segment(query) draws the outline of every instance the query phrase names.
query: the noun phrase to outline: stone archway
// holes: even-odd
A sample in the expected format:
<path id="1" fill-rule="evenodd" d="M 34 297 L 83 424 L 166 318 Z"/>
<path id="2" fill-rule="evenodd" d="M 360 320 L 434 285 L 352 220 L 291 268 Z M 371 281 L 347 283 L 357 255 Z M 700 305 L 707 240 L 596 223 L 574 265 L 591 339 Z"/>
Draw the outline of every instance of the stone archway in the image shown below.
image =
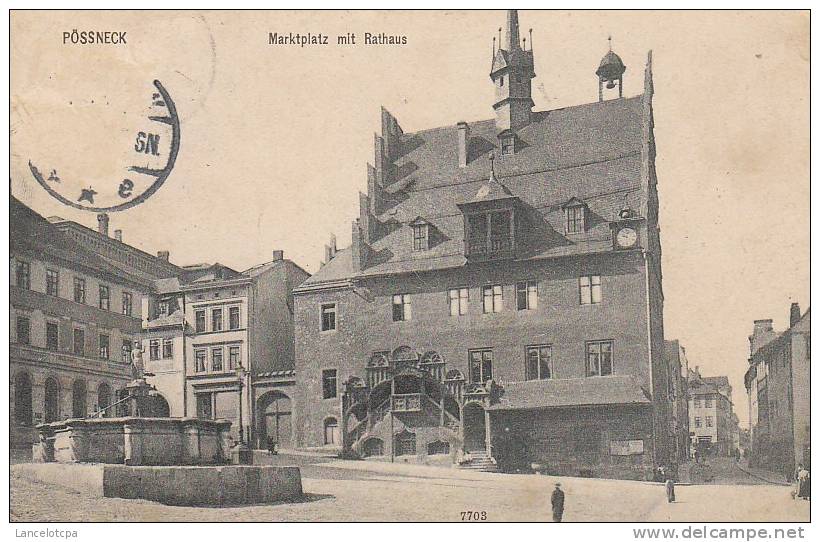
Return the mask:
<path id="1" fill-rule="evenodd" d="M 290 449 L 293 444 L 293 428 L 292 423 L 293 417 L 292 402 L 289 396 L 278 390 L 273 390 L 262 395 L 257 401 L 257 412 L 259 443 L 260 447 L 267 448 L 269 437 L 279 448 Z"/>
<path id="2" fill-rule="evenodd" d="M 473 451 L 486 450 L 486 427 L 485 410 L 480 404 L 473 402 L 469 402 L 463 408 L 464 446 L 465 450 L 469 452 Z"/>
<path id="3" fill-rule="evenodd" d="M 157 393 L 151 396 L 150 409 L 150 416 L 157 418 L 165 418 L 170 417 L 170 407 L 166 399 L 161 394 Z"/>
<path id="4" fill-rule="evenodd" d="M 32 402 L 32 386 L 30 376 L 25 372 L 21 372 L 16 375 L 14 381 L 14 417 L 17 424 L 28 426 L 32 425 L 33 420 L 32 411 L 33 413 Z"/>

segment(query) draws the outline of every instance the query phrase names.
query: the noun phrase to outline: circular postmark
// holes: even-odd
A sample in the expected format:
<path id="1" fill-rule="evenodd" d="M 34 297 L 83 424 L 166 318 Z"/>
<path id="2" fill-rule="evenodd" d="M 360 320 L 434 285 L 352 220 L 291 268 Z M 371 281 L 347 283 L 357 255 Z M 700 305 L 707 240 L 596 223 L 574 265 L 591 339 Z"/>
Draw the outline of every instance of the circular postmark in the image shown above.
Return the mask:
<path id="1" fill-rule="evenodd" d="M 102 131 L 109 127 L 113 128 L 109 134 L 91 130 L 93 137 L 113 139 L 114 145 L 119 147 L 117 152 L 107 152 L 104 145 L 86 144 L 81 152 L 96 161 L 112 162 L 106 169 L 114 173 L 104 176 L 91 174 L 87 176 L 65 163 L 36 163 L 30 159 L 28 163 L 31 172 L 37 182 L 53 197 L 64 204 L 78 209 L 98 212 L 121 211 L 142 203 L 162 186 L 174 167 L 180 145 L 180 122 L 176 107 L 171 97 L 159 80 L 154 80 L 151 90 L 149 106 L 143 106 L 149 100 L 141 99 L 142 104 L 130 106 L 114 124 L 106 123 Z M 64 153 L 59 160 L 67 161 Z"/>

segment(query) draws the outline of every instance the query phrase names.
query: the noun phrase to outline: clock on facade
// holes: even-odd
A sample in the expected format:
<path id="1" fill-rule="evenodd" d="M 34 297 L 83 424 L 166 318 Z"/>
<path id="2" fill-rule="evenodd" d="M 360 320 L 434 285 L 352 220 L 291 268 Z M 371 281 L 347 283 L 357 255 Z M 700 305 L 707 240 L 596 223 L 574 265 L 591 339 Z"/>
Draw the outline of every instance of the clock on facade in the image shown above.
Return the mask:
<path id="1" fill-rule="evenodd" d="M 618 248 L 631 248 L 636 245 L 638 236 L 637 231 L 631 227 L 622 227 L 617 232 L 615 241 Z"/>

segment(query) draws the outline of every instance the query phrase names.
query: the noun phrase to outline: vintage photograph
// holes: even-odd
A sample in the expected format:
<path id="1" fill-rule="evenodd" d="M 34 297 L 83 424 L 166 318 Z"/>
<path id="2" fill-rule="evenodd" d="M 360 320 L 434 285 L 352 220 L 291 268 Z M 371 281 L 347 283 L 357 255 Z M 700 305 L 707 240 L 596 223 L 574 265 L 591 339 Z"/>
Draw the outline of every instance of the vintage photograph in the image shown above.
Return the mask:
<path id="1" fill-rule="evenodd" d="M 810 15 L 807 11 L 500 10 L 10 10 L 9 15 L 9 517 L 19 532 L 43 522 L 684 522 L 810 523 Z M 645 538 L 688 538 L 682 531 Z"/>

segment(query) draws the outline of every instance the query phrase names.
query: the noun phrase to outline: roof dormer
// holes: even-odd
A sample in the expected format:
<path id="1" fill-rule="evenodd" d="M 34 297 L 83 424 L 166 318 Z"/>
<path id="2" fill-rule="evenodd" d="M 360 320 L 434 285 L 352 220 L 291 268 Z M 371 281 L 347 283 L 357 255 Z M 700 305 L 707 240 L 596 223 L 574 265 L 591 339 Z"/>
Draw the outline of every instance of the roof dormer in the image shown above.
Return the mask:
<path id="1" fill-rule="evenodd" d="M 427 251 L 430 247 L 430 242 L 431 224 L 421 216 L 417 216 L 413 221 L 409 223 L 412 233 L 412 241 L 413 251 Z"/>
<path id="2" fill-rule="evenodd" d="M 575 197 L 573 197 L 561 206 L 565 215 L 565 234 L 578 234 L 586 232 L 587 224 L 588 206 L 585 202 Z"/>

